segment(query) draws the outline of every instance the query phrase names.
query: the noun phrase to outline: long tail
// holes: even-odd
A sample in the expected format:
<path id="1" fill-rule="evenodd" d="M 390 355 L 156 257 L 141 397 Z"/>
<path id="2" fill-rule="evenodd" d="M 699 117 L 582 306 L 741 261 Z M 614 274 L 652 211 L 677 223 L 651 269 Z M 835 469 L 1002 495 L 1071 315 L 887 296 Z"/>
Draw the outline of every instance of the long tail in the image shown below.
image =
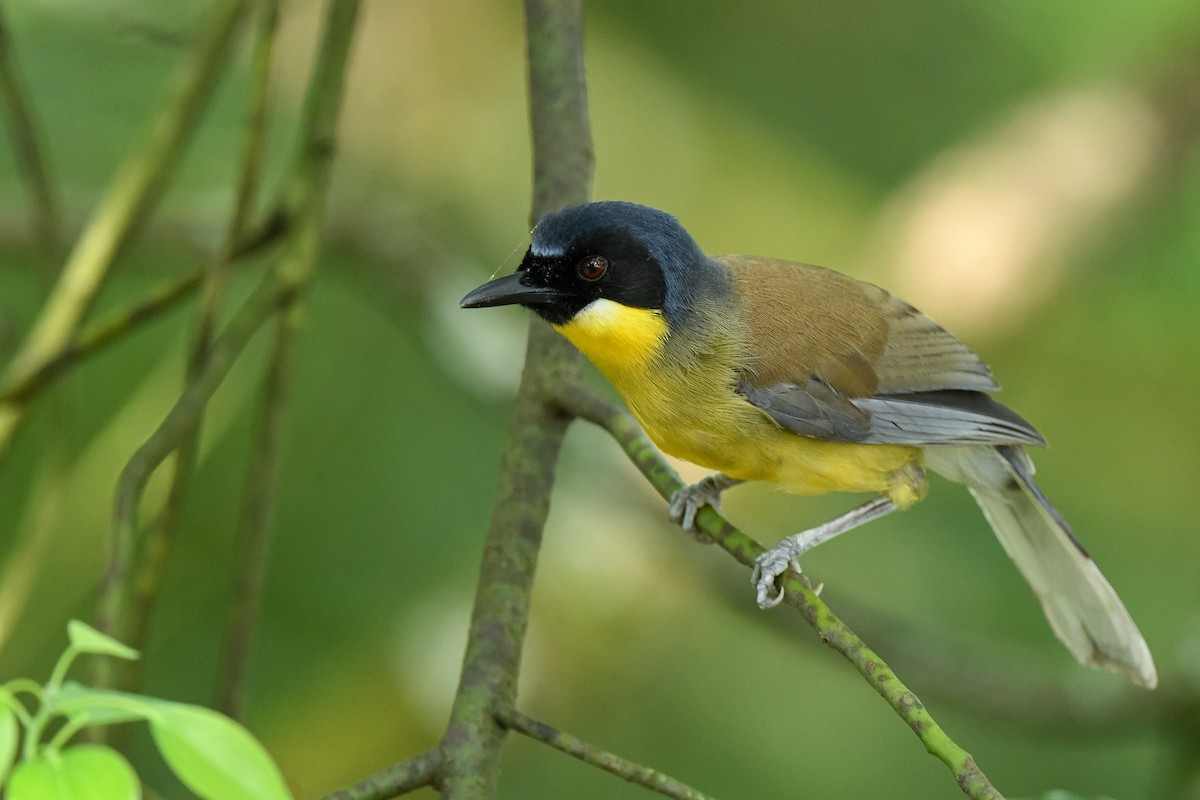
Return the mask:
<path id="1" fill-rule="evenodd" d="M 1032 480 L 1033 466 L 1024 450 L 1015 444 L 990 447 L 927 447 L 927 466 L 950 479 L 968 486 L 1005 550 L 1033 589 L 1055 633 L 1081 664 L 1117 671 L 1142 687 L 1155 688 L 1157 673 L 1147 645 L 1121 600 L 1059 514 Z"/>

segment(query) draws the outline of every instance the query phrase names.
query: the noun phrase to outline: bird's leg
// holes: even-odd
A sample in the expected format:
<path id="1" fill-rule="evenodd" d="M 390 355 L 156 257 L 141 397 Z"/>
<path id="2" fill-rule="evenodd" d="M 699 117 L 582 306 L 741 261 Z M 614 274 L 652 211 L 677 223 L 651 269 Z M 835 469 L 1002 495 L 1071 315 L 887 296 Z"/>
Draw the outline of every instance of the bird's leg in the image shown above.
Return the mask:
<path id="1" fill-rule="evenodd" d="M 776 546 L 757 557 L 751 580 L 757 591 L 757 603 L 762 608 L 772 608 L 783 600 L 784 590 L 776 586 L 776 579 L 791 567 L 796 573 L 800 573 L 799 557 L 816 546 L 865 523 L 894 511 L 897 507 L 888 497 L 878 497 L 830 521 L 781 540 Z"/>
<path id="2" fill-rule="evenodd" d="M 719 510 L 721 492 L 743 481 L 732 478 L 722 473 L 715 473 L 694 484 L 685 487 L 675 492 L 670 499 L 668 509 L 669 519 L 694 535 L 698 534 L 695 525 L 695 518 L 698 511 L 706 505 Z"/>

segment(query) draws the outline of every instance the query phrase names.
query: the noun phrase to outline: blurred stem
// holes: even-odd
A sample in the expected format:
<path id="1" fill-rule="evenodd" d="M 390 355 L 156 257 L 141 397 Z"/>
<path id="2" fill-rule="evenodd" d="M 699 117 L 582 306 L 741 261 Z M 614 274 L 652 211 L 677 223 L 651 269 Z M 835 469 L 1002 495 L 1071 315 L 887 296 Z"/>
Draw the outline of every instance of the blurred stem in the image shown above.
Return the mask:
<path id="1" fill-rule="evenodd" d="M 64 435 L 53 435 L 43 448 L 44 453 L 33 485 L 28 493 L 29 501 L 26 507 L 25 516 L 17 528 L 17 537 L 0 568 L 0 651 L 7 645 L 18 623 L 24 614 L 38 576 L 43 573 L 43 561 L 52 551 L 55 530 L 67 505 L 69 468 L 71 459 Z"/>
<path id="2" fill-rule="evenodd" d="M 247 0 L 221 0 L 214 10 L 210 34 L 203 39 L 194 60 L 186 68 L 169 103 L 154 124 L 147 139 L 122 166 L 73 248 L 43 309 L 0 381 L 5 387 L 20 383 L 60 352 L 72 340 L 120 249 L 149 215 L 198 122 L 219 74 L 228 62 L 226 54 L 247 4 Z M 23 403 L 7 401 L 0 403 L 0 461 L 4 457 L 23 412 Z"/>
<path id="3" fill-rule="evenodd" d="M 273 513 L 278 474 L 279 447 L 296 335 L 302 324 L 303 311 L 299 302 L 299 292 L 309 283 L 316 264 L 329 177 L 336 141 L 336 128 L 344 92 L 350 52 L 359 6 L 357 0 L 330 0 L 323 35 L 306 102 L 301 148 L 288 193 L 297 218 L 295 231 L 276 266 L 278 282 L 298 289 L 279 319 L 274 349 L 267 374 L 257 446 L 248 475 L 244 510 L 239 535 L 240 570 L 237 576 L 223 648 L 217 695 L 217 706 L 232 716 L 239 716 L 243 707 L 248 662 L 259 613 L 273 526 Z"/>
<path id="4" fill-rule="evenodd" d="M 359 5 L 358 0 L 333 0 L 329 3 L 323 43 L 314 69 L 303 124 L 303 141 L 289 189 L 290 201 L 285 204 L 296 216 L 274 270 L 240 309 L 206 355 L 207 359 L 162 423 L 133 456 L 119 477 L 114 510 L 112 553 L 99 606 L 97 628 L 124 639 L 125 614 L 130 588 L 132 562 L 136 551 L 137 513 L 142 493 L 152 472 L 195 431 L 206 406 L 235 360 L 261 325 L 280 308 L 290 308 L 308 281 L 316 261 L 325 197 L 334 148 L 334 134 L 344 86 L 348 56 Z M 111 671 L 106 666 L 96 681 L 99 685 L 111 684 Z"/>
<path id="5" fill-rule="evenodd" d="M 214 344 L 204 370 L 189 383 L 163 421 L 125 466 L 118 480 L 114 506 L 111 551 L 98 606 L 96 625 L 98 629 L 120 639 L 124 638 L 126 602 L 130 592 L 131 569 L 135 552 L 138 507 L 142 493 L 151 474 L 178 446 L 198 422 L 208 401 L 221 383 L 238 356 L 261 326 L 286 302 L 292 289 L 279 286 L 273 274 L 265 278 L 237 312 Z M 111 686 L 110 659 L 96 659 L 99 674 L 96 681 L 97 686 Z"/>
<path id="6" fill-rule="evenodd" d="M 193 381 L 207 364 L 236 251 L 246 234 L 259 186 L 264 147 L 268 90 L 278 16 L 278 3 L 270 0 L 259 4 L 259 20 L 243 150 L 235 204 L 224 240 L 215 257 L 203 272 L 198 320 L 185 381 Z M 171 544 L 179 527 L 187 490 L 194 469 L 203 427 L 203 413 L 194 429 L 180 444 L 175 458 L 164 508 L 156 524 L 151 528 L 139 553 L 133 605 L 130 614 L 128 641 L 135 649 L 143 650 L 149 635 L 150 619 L 160 589 Z M 121 687 L 127 691 L 138 691 L 145 662 L 138 660 L 124 665 Z"/>
<path id="7" fill-rule="evenodd" d="M 787 602 L 798 610 L 824 643 L 845 657 L 917 735 L 928 752 L 943 762 L 953 773 L 964 793 L 975 800 L 1002 800 L 1002 796 L 990 783 L 969 754 L 955 743 L 935 721 L 914 693 L 905 686 L 885 662 L 830 610 L 801 577 L 789 572 L 781 580 Z M 629 414 L 584 390 L 576 390 L 563 395 L 564 407 L 572 413 L 605 429 L 663 498 L 668 499 L 684 485 Z M 738 560 L 749 567 L 764 549 L 760 544 L 732 526 L 710 507 L 705 507 L 697 516 L 697 527 Z"/>
<path id="8" fill-rule="evenodd" d="M 222 649 L 214 707 L 231 717 L 240 719 L 245 706 L 246 684 L 251 647 L 257 625 L 273 529 L 275 500 L 279 469 L 279 448 L 296 332 L 301 322 L 301 307 L 294 299 L 278 318 L 274 345 L 266 377 L 262 408 L 256 440 L 247 476 L 244 505 L 235 550 L 238 554 L 235 578 Z"/>
<path id="9" fill-rule="evenodd" d="M 519 732 L 535 740 L 540 741 L 583 762 L 662 795 L 680 800 L 709 800 L 708 796 L 656 770 L 634 763 L 586 742 L 579 738 L 533 718 L 512 707 L 498 712 L 497 716 L 502 724 L 510 730 Z"/>
<path id="10" fill-rule="evenodd" d="M 580 383 L 580 355 L 546 325 L 535 319 L 531 324 L 523 373 L 515 402 L 514 416 L 501 466 L 501 483 L 484 551 L 462 672 L 450 719 L 440 745 L 445 760 L 440 781 L 444 798 L 477 798 L 495 796 L 504 730 L 495 717 L 495 710 L 514 707 L 533 582 L 558 456 L 569 419 L 552 402 L 557 387 Z M 582 11 L 579 0 L 525 0 L 529 87 L 534 166 L 532 222 L 546 213 L 587 200 L 592 174 L 592 157 L 583 62 Z"/>
<path id="11" fill-rule="evenodd" d="M 32 224 L 35 241 L 48 259 L 56 258 L 61 226 L 61 206 L 40 140 L 39 132 L 27 91 L 17 70 L 6 20 L 0 14 L 0 93 L 8 110 L 8 120 L 17 166 L 29 188 L 33 207 Z"/>
<path id="12" fill-rule="evenodd" d="M 37 370 L 26 374 L 21 380 L 6 387 L 0 394 L 0 403 L 16 405 L 26 403 L 36 394 L 46 388 L 69 368 L 77 364 L 162 314 L 174 308 L 194 291 L 200 283 L 202 274 L 199 270 L 154 291 L 144 298 L 92 325 L 62 347 L 58 352 L 42 361 Z"/>
<path id="13" fill-rule="evenodd" d="M 54 380 L 70 369 L 175 307 L 201 286 L 207 273 L 207 268 L 200 268 L 97 322 L 92 324 L 55 354 L 42 362 L 37 370 L 26 375 L 23 379 L 0 390 L 0 408 L 9 407 L 18 408 L 29 402 L 32 397 L 52 384 Z M 288 224 L 282 211 L 270 217 L 262 228 L 251 232 L 239 244 L 232 254 L 234 262 L 274 242 L 288 231 Z"/>

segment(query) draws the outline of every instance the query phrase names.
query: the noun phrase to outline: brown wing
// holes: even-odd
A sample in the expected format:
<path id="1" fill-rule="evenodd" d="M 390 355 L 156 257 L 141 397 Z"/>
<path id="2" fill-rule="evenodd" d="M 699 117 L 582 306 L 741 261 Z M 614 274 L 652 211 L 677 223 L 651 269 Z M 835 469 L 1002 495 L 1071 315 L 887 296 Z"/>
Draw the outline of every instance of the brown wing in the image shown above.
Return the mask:
<path id="1" fill-rule="evenodd" d="M 880 288 L 819 267 L 747 256 L 720 256 L 716 259 L 730 269 L 748 322 L 746 357 L 738 390 L 785 428 L 817 438 L 876 443 L 936 444 L 993 443 L 1044 443 L 1039 434 L 1022 418 L 984 394 L 999 388 L 985 364 L 963 344 L 920 312 Z"/>

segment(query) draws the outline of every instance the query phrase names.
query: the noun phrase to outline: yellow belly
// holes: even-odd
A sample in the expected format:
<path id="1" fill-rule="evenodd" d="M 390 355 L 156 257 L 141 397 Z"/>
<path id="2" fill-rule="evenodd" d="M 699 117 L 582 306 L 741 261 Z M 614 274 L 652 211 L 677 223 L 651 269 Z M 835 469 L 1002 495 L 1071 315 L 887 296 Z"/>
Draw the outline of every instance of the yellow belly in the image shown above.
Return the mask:
<path id="1" fill-rule="evenodd" d="M 742 480 L 767 481 L 793 494 L 812 495 L 833 491 L 870 492 L 886 495 L 899 506 L 906 507 L 923 497 L 926 487 L 923 471 L 923 452 L 919 447 L 825 441 L 787 431 L 749 403 L 734 395 L 729 401 L 703 403 L 681 413 L 676 399 L 674 409 L 665 409 L 641 390 L 623 392 L 633 413 L 652 440 L 666 453 Z M 694 402 L 695 398 L 684 394 L 675 398 L 689 398 L 681 402 Z"/>

